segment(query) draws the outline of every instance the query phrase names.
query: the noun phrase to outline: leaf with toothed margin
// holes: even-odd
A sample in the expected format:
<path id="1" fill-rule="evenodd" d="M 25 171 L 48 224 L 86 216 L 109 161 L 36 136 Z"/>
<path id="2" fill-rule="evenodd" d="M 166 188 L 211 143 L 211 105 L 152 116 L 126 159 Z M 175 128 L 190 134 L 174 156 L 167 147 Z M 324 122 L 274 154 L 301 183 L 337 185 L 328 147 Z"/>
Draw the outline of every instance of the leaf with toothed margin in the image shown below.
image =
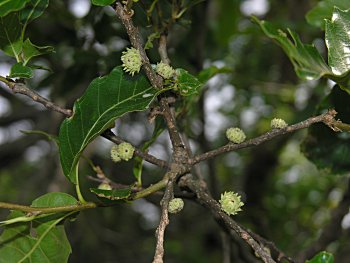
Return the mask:
<path id="1" fill-rule="evenodd" d="M 295 71 L 299 78 L 309 80 L 317 79 L 321 77 L 325 77 L 334 81 L 340 85 L 340 87 L 350 94 L 350 10 L 344 11 L 334 7 L 333 15 L 331 20 L 326 21 L 326 42 L 328 49 L 328 61 L 329 65 L 327 65 L 315 47 L 312 45 L 303 44 L 297 34 L 288 29 L 288 34 L 280 29 L 278 29 L 268 22 L 262 21 L 255 17 L 253 17 L 253 21 L 257 23 L 268 37 L 275 40 L 283 49 L 293 64 Z"/>
<path id="2" fill-rule="evenodd" d="M 98 78 L 92 81 L 82 97 L 75 102 L 73 110 L 73 116 L 64 120 L 60 127 L 59 138 L 59 147 L 61 163 L 65 175 L 72 183 L 77 184 L 78 180 L 77 175 L 77 169 L 80 156 L 87 145 L 99 135 L 109 128 L 116 119 L 129 112 L 146 110 L 159 91 L 152 87 L 146 78 L 141 73 L 134 77 L 124 74 L 122 68 L 118 66 L 112 70 L 110 74 L 106 76 Z"/>

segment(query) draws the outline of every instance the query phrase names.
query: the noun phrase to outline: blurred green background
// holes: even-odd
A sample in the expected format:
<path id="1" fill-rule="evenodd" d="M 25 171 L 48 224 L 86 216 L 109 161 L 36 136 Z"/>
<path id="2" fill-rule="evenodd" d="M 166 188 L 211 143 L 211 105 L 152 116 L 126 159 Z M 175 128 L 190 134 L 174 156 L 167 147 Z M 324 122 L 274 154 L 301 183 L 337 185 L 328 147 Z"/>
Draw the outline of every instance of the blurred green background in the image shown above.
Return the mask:
<path id="1" fill-rule="evenodd" d="M 181 67 L 195 74 L 212 65 L 228 68 L 228 73 L 218 75 L 209 81 L 194 103 L 180 114 L 179 126 L 186 134 L 195 153 L 201 153 L 227 143 L 223 132 L 230 126 L 240 126 L 250 138 L 268 131 L 271 118 L 280 117 L 292 124 L 315 114 L 319 104 L 330 92 L 332 84 L 324 80 L 306 82 L 298 80 L 290 62 L 281 49 L 263 35 L 258 26 L 251 22 L 250 15 L 254 14 L 262 19 L 269 20 L 283 28 L 287 27 L 299 33 L 303 42 L 315 44 L 326 58 L 323 31 L 306 23 L 305 15 L 319 1 L 295 0 L 214 0 L 201 2 L 189 10 L 169 34 L 169 56 L 174 67 Z M 340 170 L 317 167 L 302 154 L 300 147 L 308 132 L 304 130 L 291 135 L 284 136 L 254 148 L 230 153 L 200 165 L 200 169 L 209 184 L 213 196 L 218 200 L 220 192 L 234 190 L 241 194 L 245 205 L 242 212 L 234 217 L 238 222 L 274 243 L 289 256 L 298 256 L 317 240 L 323 227 L 331 225 L 332 213 L 347 192 L 348 163 Z M 56 52 L 36 59 L 35 63 L 51 68 L 53 72 L 37 71 L 34 79 L 29 80 L 29 86 L 63 107 L 70 108 L 94 78 L 106 74 L 120 62 L 121 52 L 130 44 L 125 31 L 112 9 L 92 6 L 88 0 L 57 1 L 51 1 L 46 12 L 29 26 L 28 33 L 33 43 L 54 46 Z M 0 201 L 27 204 L 44 193 L 55 191 L 74 193 L 74 189 L 66 180 L 61 170 L 56 144 L 39 135 L 25 135 L 19 130 L 40 130 L 57 135 L 63 116 L 45 109 L 21 95 L 12 95 L 6 87 L 0 88 Z M 159 203 L 161 195 L 155 195 L 146 199 L 110 208 L 85 211 L 73 222 L 66 222 L 67 235 L 74 250 L 69 262 L 150 262 L 153 257 L 155 242 L 154 233 L 160 216 Z M 170 217 L 171 222 L 166 232 L 165 262 L 223 262 L 222 245 L 224 238 L 219 227 L 205 210 L 190 200 L 185 200 L 185 208 L 182 213 Z M 115 182 L 129 184 L 135 182 L 132 173 L 133 161 L 115 164 L 109 158 L 111 143 L 99 137 L 86 150 L 84 154 L 103 168 L 107 176 Z M 154 125 L 148 122 L 146 113 L 135 113 L 123 117 L 117 121 L 114 131 L 123 138 L 140 146 L 151 137 Z M 343 215 L 334 227 L 338 232 L 335 240 L 329 241 L 324 248 L 335 254 L 335 262 L 346 263 L 350 257 L 350 220 Z M 248 247 L 238 239 L 231 242 L 231 262 L 259 262 L 249 251 Z M 139 25 L 145 40 L 153 28 L 148 26 L 144 10 L 152 1 L 141 1 L 135 9 L 135 23 Z M 160 158 L 169 159 L 171 149 L 167 134 L 163 133 L 149 151 Z M 95 175 L 90 166 L 81 161 L 82 189 L 88 199 L 97 200 L 87 189 L 98 185 L 87 177 Z M 156 182 L 165 172 L 145 163 L 143 179 L 145 185 Z M 0 71 L 3 76 L 8 74 L 12 60 L 0 53 Z M 152 63 L 159 62 L 159 57 L 155 49 L 148 52 Z M 8 212 L 1 210 L 0 215 L 3 220 Z M 161 1 L 165 9 L 169 1 Z M 304 151 L 308 152 L 309 145 L 305 143 Z"/>

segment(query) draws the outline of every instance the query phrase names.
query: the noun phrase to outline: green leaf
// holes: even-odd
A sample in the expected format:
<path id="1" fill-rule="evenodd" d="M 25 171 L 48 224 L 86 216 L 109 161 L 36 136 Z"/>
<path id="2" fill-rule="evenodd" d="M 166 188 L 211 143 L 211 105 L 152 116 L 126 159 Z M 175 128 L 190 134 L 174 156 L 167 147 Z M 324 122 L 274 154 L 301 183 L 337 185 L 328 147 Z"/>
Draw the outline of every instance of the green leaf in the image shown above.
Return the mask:
<path id="1" fill-rule="evenodd" d="M 4 51 L 7 55 L 12 56 L 16 58 L 18 63 L 20 61 L 20 57 L 19 56 L 21 52 L 22 48 L 22 40 L 21 35 L 22 27 L 19 20 L 19 14 L 17 13 L 12 13 L 8 15 L 0 18 L 0 49 Z"/>
<path id="2" fill-rule="evenodd" d="M 29 0 L 4 0 L 0 2 L 0 17 L 6 16 L 8 13 L 22 9 Z"/>
<path id="3" fill-rule="evenodd" d="M 299 37 L 295 33 L 288 29 L 288 34 L 279 29 L 275 28 L 270 22 L 262 21 L 255 17 L 253 17 L 253 21 L 256 22 L 267 36 L 275 40 L 283 49 L 291 61 L 297 74 L 299 78 L 310 80 L 319 78 L 322 76 L 329 76 L 333 74 L 331 70 L 325 62 L 317 50 L 313 45 L 305 45 L 300 41 Z M 293 42 L 289 39 L 288 35 L 292 38 Z"/>
<path id="4" fill-rule="evenodd" d="M 177 88 L 178 88 L 181 95 L 183 96 L 187 96 L 198 93 L 198 89 L 202 86 L 202 83 L 194 76 L 184 69 L 178 68 L 176 71 L 177 78 L 176 79 Z"/>
<path id="5" fill-rule="evenodd" d="M 21 63 L 17 63 L 12 66 L 10 72 L 10 76 L 8 77 L 13 78 L 17 77 L 20 78 L 32 78 L 33 76 L 33 72 L 31 68 L 27 66 L 25 66 L 20 62 Z"/>
<path id="6" fill-rule="evenodd" d="M 303 143 L 301 148 L 305 156 L 316 165 L 319 169 L 323 169 L 335 174 L 340 174 L 348 172 L 350 169 L 350 133 L 344 132 L 335 132 L 327 126 L 323 124 L 313 124 L 308 130 L 308 134 Z M 318 115 L 328 109 L 333 108 L 338 112 L 336 118 L 345 123 L 350 123 L 350 96 L 338 86 L 335 86 L 330 93 L 319 106 L 317 113 Z"/>
<path id="7" fill-rule="evenodd" d="M 126 187 L 128 188 L 118 189 L 108 190 L 104 190 L 96 188 L 90 188 L 90 191 L 95 194 L 99 197 L 106 199 L 115 201 L 120 200 L 124 200 L 128 198 L 131 194 L 131 187 Z"/>
<path id="8" fill-rule="evenodd" d="M 42 47 L 34 45 L 29 39 L 26 39 L 23 44 L 23 51 L 22 49 L 23 55 L 23 64 L 26 65 L 31 58 L 45 54 L 50 53 L 54 51 L 54 48 L 51 46 L 46 46 Z"/>
<path id="9" fill-rule="evenodd" d="M 332 254 L 324 251 L 323 251 L 319 253 L 310 260 L 307 260 L 306 263 L 334 263 L 334 258 Z"/>
<path id="10" fill-rule="evenodd" d="M 92 0 L 92 4 L 99 6 L 106 6 L 111 4 L 115 2 L 117 0 Z"/>
<path id="11" fill-rule="evenodd" d="M 210 79 L 216 75 L 222 73 L 232 73 L 232 69 L 228 67 L 223 67 L 219 68 L 215 66 L 209 66 L 211 67 L 202 70 L 198 75 L 198 79 L 201 83 L 205 83 Z"/>
<path id="12" fill-rule="evenodd" d="M 20 12 L 20 17 L 22 24 L 23 22 L 24 28 L 25 28 L 28 23 L 29 23 L 43 14 L 49 3 L 49 0 L 30 0 L 28 5 L 23 9 Z"/>
<path id="13" fill-rule="evenodd" d="M 61 164 L 65 175 L 72 183 L 77 183 L 77 177 L 76 170 L 81 153 L 90 142 L 109 127 L 116 119 L 129 112 L 145 110 L 157 94 L 157 90 L 151 86 L 146 78 L 140 74 L 134 77 L 130 77 L 124 74 L 121 67 L 115 67 L 109 75 L 93 80 L 82 97 L 78 99 L 74 105 L 72 117 L 65 119 L 60 128 L 59 139 Z"/>
<path id="14" fill-rule="evenodd" d="M 326 31 L 325 36 L 326 44 L 328 48 L 328 63 L 331 68 L 333 73 L 338 76 L 343 74 L 347 72 L 350 68 L 350 11 L 343 11 L 335 7 L 331 20 L 326 20 Z"/>
<path id="15" fill-rule="evenodd" d="M 4 228 L 4 231 L 0 237 L 0 263 L 15 262 L 57 263 L 67 262 L 71 249 L 70 245 L 65 233 L 64 226 L 60 223 L 72 213 L 61 213 L 59 214 L 54 214 L 41 217 L 30 222 L 25 222 L 9 225 Z M 50 193 L 33 200 L 32 207 L 53 207 L 77 204 L 77 200 L 73 197 L 64 193 Z M 9 219 L 26 216 L 23 212 L 14 211 L 9 215 Z"/>
<path id="16" fill-rule="evenodd" d="M 339 8 L 340 9 L 345 10 L 350 8 L 350 1 L 338 0 L 325 0 L 323 1 L 319 1 L 317 5 L 306 14 L 306 19 L 309 24 L 319 27 L 323 29 L 324 29 L 325 25 L 325 19 L 331 19 L 333 11 L 335 6 Z"/>

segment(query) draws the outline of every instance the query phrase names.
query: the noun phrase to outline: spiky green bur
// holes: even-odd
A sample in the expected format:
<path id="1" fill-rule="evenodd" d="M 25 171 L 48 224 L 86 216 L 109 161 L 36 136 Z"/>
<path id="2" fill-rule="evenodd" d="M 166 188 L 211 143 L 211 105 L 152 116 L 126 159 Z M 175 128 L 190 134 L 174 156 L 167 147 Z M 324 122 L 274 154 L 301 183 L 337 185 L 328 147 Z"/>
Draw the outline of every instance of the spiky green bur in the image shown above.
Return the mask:
<path id="1" fill-rule="evenodd" d="M 174 214 L 179 212 L 183 209 L 184 205 L 184 201 L 180 198 L 174 198 L 169 202 L 168 207 L 168 211 L 169 213 L 173 213 Z"/>
<path id="2" fill-rule="evenodd" d="M 281 129 L 287 127 L 288 125 L 283 119 L 279 118 L 275 118 L 273 119 L 272 119 L 270 124 L 272 129 Z"/>
<path id="3" fill-rule="evenodd" d="M 119 143 L 117 150 L 119 156 L 122 160 L 126 161 L 130 160 L 133 156 L 134 152 L 134 148 L 130 143 L 124 142 L 120 144 Z"/>
<path id="4" fill-rule="evenodd" d="M 133 48 L 127 48 L 127 50 L 122 52 L 121 61 L 123 62 L 122 67 L 123 65 L 123 70 L 133 76 L 134 74 L 139 72 L 141 68 L 142 64 L 142 58 L 140 52 L 136 49 L 132 47 Z"/>
<path id="5" fill-rule="evenodd" d="M 234 215 L 238 213 L 238 212 L 243 210 L 241 208 L 244 204 L 241 200 L 241 196 L 238 195 L 238 194 L 231 191 L 227 192 L 223 192 L 225 193 L 221 194 L 221 198 L 219 201 L 222 210 L 229 215 Z"/>
<path id="6" fill-rule="evenodd" d="M 158 62 L 156 66 L 156 73 L 163 77 L 165 79 L 169 79 L 173 77 L 175 73 L 175 70 L 169 65 L 163 62 Z"/>
<path id="7" fill-rule="evenodd" d="M 121 160 L 121 159 L 118 152 L 118 145 L 114 145 L 111 147 L 110 154 L 111 158 L 113 162 L 120 162 Z"/>
<path id="8" fill-rule="evenodd" d="M 230 141 L 237 144 L 241 143 L 245 141 L 246 137 L 245 133 L 239 128 L 234 128 L 232 127 L 226 130 L 226 136 L 228 139 Z"/>

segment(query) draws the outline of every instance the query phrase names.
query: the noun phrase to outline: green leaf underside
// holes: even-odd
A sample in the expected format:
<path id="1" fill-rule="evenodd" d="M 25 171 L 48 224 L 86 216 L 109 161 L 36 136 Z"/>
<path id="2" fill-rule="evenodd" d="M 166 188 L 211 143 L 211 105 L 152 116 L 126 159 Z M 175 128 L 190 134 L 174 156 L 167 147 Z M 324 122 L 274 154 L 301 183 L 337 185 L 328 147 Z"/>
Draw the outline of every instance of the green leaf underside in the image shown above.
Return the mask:
<path id="1" fill-rule="evenodd" d="M 334 263 L 334 258 L 332 254 L 324 251 L 323 251 L 319 253 L 310 260 L 307 260 L 306 263 Z"/>
<path id="2" fill-rule="evenodd" d="M 185 70 L 180 68 L 178 68 L 177 70 L 176 68 L 176 73 L 177 77 L 176 82 L 178 86 L 179 91 L 182 96 L 189 96 L 193 94 L 197 94 L 198 93 L 198 89 L 202 86 L 202 83 L 194 76 Z"/>
<path id="3" fill-rule="evenodd" d="M 9 78 L 17 78 L 15 77 L 22 78 L 32 78 L 33 76 L 33 71 L 30 67 L 26 66 L 25 66 L 21 63 L 16 63 L 11 67 L 10 74 Z"/>
<path id="4" fill-rule="evenodd" d="M 33 44 L 29 39 L 26 39 L 23 44 L 23 51 L 22 49 L 23 55 L 23 59 L 24 65 L 29 62 L 29 60 L 36 56 L 39 56 L 45 54 L 50 53 L 54 51 L 54 48 L 50 46 L 45 46 L 41 47 Z"/>
<path id="5" fill-rule="evenodd" d="M 340 84 L 342 88 L 350 94 L 349 82 L 350 76 L 349 64 L 350 64 L 349 48 L 346 44 L 349 39 L 350 21 L 342 18 L 334 22 L 329 22 L 328 30 L 326 27 L 326 42 L 329 49 L 329 63 L 331 67 L 327 65 L 315 47 L 312 45 L 303 44 L 297 34 L 288 29 L 288 34 L 279 29 L 275 28 L 271 23 L 265 21 L 261 21 L 254 16 L 253 19 L 261 28 L 266 35 L 276 41 L 283 49 L 291 61 L 298 77 L 302 79 L 309 80 L 317 79 L 321 77 L 326 77 Z M 335 9 L 335 14 L 337 17 L 341 12 L 343 16 L 349 17 L 348 11 L 340 11 L 339 9 Z M 347 30 L 345 35 L 343 35 L 345 29 Z M 341 58 L 341 62 L 337 60 Z"/>
<path id="6" fill-rule="evenodd" d="M 131 194 L 131 188 L 129 187 L 121 189 L 105 190 L 104 190 L 96 188 L 90 188 L 90 191 L 95 194 L 99 197 L 115 201 L 116 200 L 123 200 L 128 198 Z"/>
<path id="7" fill-rule="evenodd" d="M 2 0 L 0 3 L 0 17 L 6 16 L 8 13 L 22 9 L 29 0 Z"/>
<path id="8" fill-rule="evenodd" d="M 326 32 L 325 34 L 326 44 L 328 48 L 328 63 L 332 70 L 335 75 L 342 75 L 347 72 L 350 68 L 350 11 L 343 11 L 335 7 L 331 20 L 326 20 Z"/>
<path id="9" fill-rule="evenodd" d="M 0 47 L 7 55 L 12 56 L 18 58 L 20 53 L 22 49 L 21 32 L 22 28 L 19 19 L 19 14 L 17 13 L 12 13 L 8 15 L 0 18 Z"/>
<path id="10" fill-rule="evenodd" d="M 313 45 L 305 45 L 300 41 L 299 37 L 295 33 L 288 29 L 288 33 L 286 33 L 281 30 L 276 28 L 270 23 L 265 21 L 261 21 L 257 18 L 253 17 L 254 22 L 256 22 L 267 36 L 275 40 L 283 49 L 291 61 L 297 74 L 299 78 L 311 80 L 319 78 L 324 75 L 332 75 L 332 71 L 325 62 L 317 50 Z M 291 40 L 288 36 L 289 33 Z M 294 41 L 292 43 L 291 39 Z"/>
<path id="11" fill-rule="evenodd" d="M 120 67 L 115 67 L 109 75 L 92 81 L 82 97 L 77 100 L 74 105 L 73 116 L 64 120 L 60 127 L 59 138 L 61 164 L 63 169 L 64 173 L 71 182 L 77 184 L 77 179 L 75 173 L 81 153 L 90 142 L 109 127 L 116 119 L 129 112 L 145 110 L 157 94 L 157 90 L 151 86 L 147 79 L 142 75 L 131 77 L 125 75 Z"/>
<path id="12" fill-rule="evenodd" d="M 27 263 L 31 262 L 40 263 L 63 263 L 68 261 L 69 254 L 71 253 L 71 248 L 65 233 L 64 226 L 58 224 L 64 220 L 68 214 L 59 213 L 61 214 L 51 215 L 36 219 L 31 222 L 16 223 L 5 227 L 4 231 L 0 237 L 0 263 L 7 263 L 11 261 L 16 263 L 23 262 Z M 36 199 L 32 204 L 32 207 L 52 207 L 70 205 L 75 205 L 78 201 L 73 197 L 64 193 L 50 193 Z M 9 219 L 19 217 L 25 216 L 24 212 L 14 211 L 9 215 Z"/>
<path id="13" fill-rule="evenodd" d="M 348 172 L 350 169 L 350 134 L 346 132 L 338 132 L 336 133 L 327 126 L 323 124 L 314 124 L 308 130 L 308 134 L 303 143 L 301 148 L 305 156 L 311 161 L 320 169 L 324 169 L 331 173 L 338 174 L 342 174 Z M 320 104 L 317 114 L 321 113 L 333 107 L 338 113 L 336 117 L 344 123 L 350 123 L 350 98 L 345 91 L 339 88 L 339 86 L 335 86 L 327 97 Z"/>
<path id="14" fill-rule="evenodd" d="M 318 3 L 315 7 L 306 14 L 306 19 L 309 24 L 319 27 L 324 28 L 325 26 L 325 19 L 331 19 L 333 11 L 335 6 L 342 10 L 346 10 L 350 8 L 350 1 L 338 0 L 326 0 L 318 2 Z"/>
<path id="15" fill-rule="evenodd" d="M 48 6 L 49 2 L 49 0 L 30 0 L 28 5 L 22 10 L 21 11 L 20 15 L 21 21 L 24 25 L 26 25 L 43 14 L 43 13 Z"/>
<path id="16" fill-rule="evenodd" d="M 106 6 L 111 4 L 115 2 L 117 0 L 92 0 L 92 4 L 100 6 Z"/>

